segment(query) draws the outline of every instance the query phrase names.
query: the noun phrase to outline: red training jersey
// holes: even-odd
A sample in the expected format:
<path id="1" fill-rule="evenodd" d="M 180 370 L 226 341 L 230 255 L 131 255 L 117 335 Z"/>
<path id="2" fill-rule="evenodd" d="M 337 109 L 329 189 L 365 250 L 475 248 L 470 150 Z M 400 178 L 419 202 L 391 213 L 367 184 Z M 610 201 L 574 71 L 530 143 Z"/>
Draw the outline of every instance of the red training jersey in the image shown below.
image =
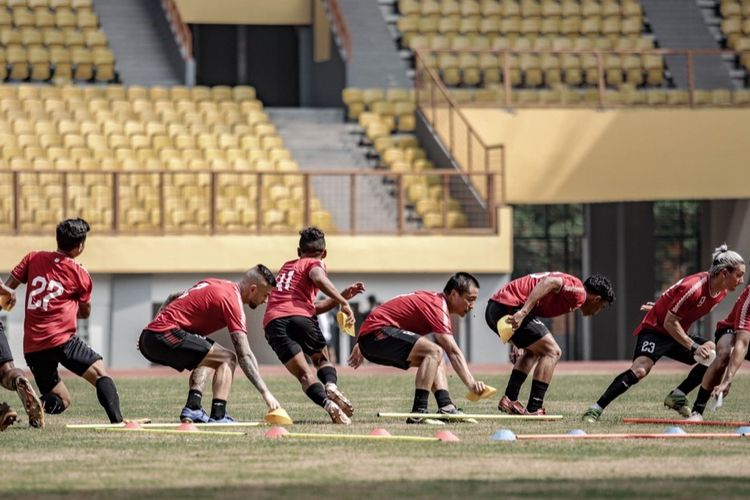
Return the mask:
<path id="1" fill-rule="evenodd" d="M 529 314 L 540 317 L 550 318 L 562 315 L 580 308 L 586 300 L 586 293 L 583 283 L 577 277 L 561 272 L 546 272 L 530 274 L 516 279 L 506 284 L 490 298 L 494 301 L 512 307 L 521 307 L 525 303 L 535 286 L 546 277 L 561 278 L 563 283 L 561 288 L 556 292 L 550 293 L 539 300 Z"/>
<path id="2" fill-rule="evenodd" d="M 710 276 L 708 272 L 701 272 L 682 279 L 665 291 L 658 299 L 635 330 L 633 335 L 637 335 L 644 330 L 652 330 L 669 335 L 663 325 L 668 312 L 671 312 L 679 318 L 679 322 L 686 333 L 694 322 L 707 314 L 726 297 L 728 291 L 724 290 L 712 298 L 709 289 Z"/>
<path id="3" fill-rule="evenodd" d="M 276 277 L 276 286 L 270 294 L 263 320 L 263 327 L 275 319 L 292 316 L 315 317 L 314 301 L 318 293 L 318 289 L 310 277 L 310 273 L 313 269 L 319 267 L 326 273 L 326 266 L 321 259 L 305 257 L 286 262 L 279 271 Z"/>
<path id="4" fill-rule="evenodd" d="M 717 330 L 726 329 L 731 329 L 735 331 L 743 330 L 746 331 L 750 331 L 750 285 L 743 290 L 743 291 L 735 303 L 730 313 L 725 319 L 718 322 L 716 328 Z"/>
<path id="5" fill-rule="evenodd" d="M 39 251 L 28 253 L 10 273 L 18 282 L 27 283 L 25 305 L 24 336 L 23 347 L 25 354 L 49 349 L 65 343 L 76 333 L 77 324 L 78 302 L 86 303 L 91 300 L 92 282 L 89 274 L 84 267 L 70 257 L 58 252 Z"/>
<path id="6" fill-rule="evenodd" d="M 395 327 L 421 335 L 425 335 L 433 333 L 440 334 L 452 334 L 450 316 L 445 295 L 441 292 L 417 291 L 393 298 L 378 306 L 370 313 L 360 329 L 360 337 L 376 332 L 385 327 Z"/>
<path id="7" fill-rule="evenodd" d="M 226 327 L 231 332 L 246 332 L 246 318 L 238 284 L 223 279 L 209 278 L 197 283 L 191 288 L 163 308 L 145 329 L 160 333 L 173 330 L 178 328 L 202 336 L 207 336 L 222 328 Z"/>

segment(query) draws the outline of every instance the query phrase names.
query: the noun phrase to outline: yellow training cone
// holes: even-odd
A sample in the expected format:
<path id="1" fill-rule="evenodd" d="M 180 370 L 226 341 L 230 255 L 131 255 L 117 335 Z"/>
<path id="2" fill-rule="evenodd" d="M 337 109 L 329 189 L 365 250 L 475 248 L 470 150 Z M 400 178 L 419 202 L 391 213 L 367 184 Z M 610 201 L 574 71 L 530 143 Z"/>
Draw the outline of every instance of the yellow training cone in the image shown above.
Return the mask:
<path id="1" fill-rule="evenodd" d="M 506 315 L 498 320 L 497 325 L 497 330 L 500 338 L 503 343 L 507 343 L 513 335 L 514 331 L 511 325 L 506 321 L 511 315 Z"/>
<path id="2" fill-rule="evenodd" d="M 293 421 L 288 414 L 283 408 L 278 408 L 268 412 L 265 417 L 265 421 L 270 424 L 275 425 L 292 425 Z"/>
<path id="3" fill-rule="evenodd" d="M 490 386 L 486 386 L 485 390 L 481 394 L 477 394 L 473 392 L 467 393 L 466 398 L 471 401 L 477 401 L 481 399 L 489 398 L 497 393 L 497 389 Z"/>
<path id="4" fill-rule="evenodd" d="M 336 316 L 337 322 L 340 329 L 342 331 L 353 337 L 356 335 L 355 326 L 354 322 L 350 323 L 347 322 L 348 317 L 343 311 L 339 311 Z"/>

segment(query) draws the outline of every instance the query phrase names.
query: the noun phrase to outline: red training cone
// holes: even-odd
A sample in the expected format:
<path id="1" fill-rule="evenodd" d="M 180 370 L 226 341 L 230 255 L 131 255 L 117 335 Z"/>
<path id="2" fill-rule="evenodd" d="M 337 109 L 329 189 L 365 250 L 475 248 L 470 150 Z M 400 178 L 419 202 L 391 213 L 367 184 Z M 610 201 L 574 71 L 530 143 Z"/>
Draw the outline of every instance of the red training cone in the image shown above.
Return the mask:
<path id="1" fill-rule="evenodd" d="M 439 439 L 440 441 L 445 442 L 457 442 L 461 440 L 450 431 L 446 430 L 442 430 L 437 432 L 435 437 Z"/>
<path id="2" fill-rule="evenodd" d="M 391 436 L 391 435 L 386 429 L 382 428 L 374 428 L 370 433 L 371 436 Z"/>
<path id="3" fill-rule="evenodd" d="M 197 431 L 199 430 L 197 426 L 194 423 L 190 422 L 182 422 L 177 428 L 176 430 L 181 431 Z"/>
<path id="4" fill-rule="evenodd" d="M 289 433 L 284 427 L 276 426 L 275 426 L 265 432 L 265 437 L 268 438 L 279 438 Z"/>
<path id="5" fill-rule="evenodd" d="M 140 423 L 136 421 L 126 421 L 123 427 L 125 429 L 142 429 L 142 427 Z"/>

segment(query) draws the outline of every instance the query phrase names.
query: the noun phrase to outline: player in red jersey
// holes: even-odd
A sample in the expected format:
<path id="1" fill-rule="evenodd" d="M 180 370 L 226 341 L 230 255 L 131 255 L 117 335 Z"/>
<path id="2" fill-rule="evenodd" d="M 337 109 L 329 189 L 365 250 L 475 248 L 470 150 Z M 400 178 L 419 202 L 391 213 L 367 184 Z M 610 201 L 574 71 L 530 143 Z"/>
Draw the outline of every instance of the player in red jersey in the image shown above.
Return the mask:
<path id="1" fill-rule="evenodd" d="M 21 400 L 29 419 L 30 427 L 42 428 L 44 424 L 44 417 L 41 403 L 29 381 L 24 375 L 23 371 L 15 367 L 11 350 L 5 333 L 2 324 L 0 324 L 0 385 L 9 390 L 16 391 Z M 0 406 L 0 432 L 16 421 L 18 414 L 3 402 Z M 15 291 L 0 282 L 0 303 L 4 309 L 8 310 L 12 309 L 16 301 Z"/>
<path id="2" fill-rule="evenodd" d="M 616 377 L 598 401 L 584 413 L 582 419 L 589 422 L 598 421 L 607 405 L 645 377 L 660 358 L 666 356 L 689 365 L 694 365 L 686 379 L 668 395 L 663 404 L 685 416 L 689 415 L 686 394 L 700 384 L 708 368 L 694 360 L 696 355 L 708 360 L 710 351 L 715 348 L 714 342 L 688 334 L 689 327 L 696 321 L 707 314 L 726 297 L 728 291 L 733 291 L 744 281 L 745 263 L 741 256 L 723 245 L 715 250 L 710 270 L 685 277 L 665 291 L 653 304 L 647 303 L 643 309 L 649 311 L 633 333 L 637 336 L 632 366 Z"/>
<path id="3" fill-rule="evenodd" d="M 247 377 L 260 393 L 269 409 L 279 408 L 279 404 L 266 386 L 260 374 L 256 359 L 249 346 L 243 303 L 253 309 L 265 303 L 276 279 L 267 267 L 259 264 L 245 273 L 238 283 L 212 278 L 201 280 L 188 290 L 170 295 L 162 308 L 154 319 L 142 332 L 139 339 L 139 351 L 150 361 L 181 371 L 191 369 L 190 388 L 187 402 L 180 415 L 180 420 L 204 423 L 230 423 L 234 421 L 226 412 L 227 399 L 230 391 L 234 370 L 238 362 Z M 211 340 L 206 336 L 226 327 L 229 331 L 236 354 Z M 210 417 L 203 409 L 201 403 L 203 390 L 207 379 L 213 371 L 213 398 Z"/>
<path id="4" fill-rule="evenodd" d="M 297 251 L 299 258 L 285 263 L 276 275 L 276 286 L 271 293 L 263 320 L 266 340 L 289 372 L 297 378 L 306 394 L 312 401 L 326 410 L 334 423 L 349 425 L 353 409 L 351 402 L 342 394 L 337 385 L 337 373 L 331 361 L 326 342 L 320 330 L 316 316 L 324 313 L 339 305 L 350 322 L 354 321 L 353 313 L 347 301 L 365 289 L 362 283 L 355 283 L 339 293 L 328 277 L 323 260 L 327 254 L 324 234 L 319 228 L 309 227 L 300 231 L 299 245 Z M 315 301 L 318 290 L 322 291 L 328 298 Z M 317 377 L 308 363 L 306 357 L 310 357 L 317 371 Z"/>
<path id="5" fill-rule="evenodd" d="M 91 312 L 91 301 L 92 281 L 86 269 L 74 260 L 84 251 L 87 233 L 91 229 L 85 220 L 78 218 L 63 220 L 56 228 L 57 250 L 53 252 L 41 251 L 28 253 L 11 272 L 6 285 L 15 290 L 21 283 L 26 283 L 24 334 L 24 356 L 42 395 L 40 399 L 47 414 L 60 414 L 71 405 L 70 393 L 60 378 L 57 368 L 59 364 L 82 377 L 96 388 L 98 399 L 112 423 L 122 422 L 119 399 L 116 386 L 104 367 L 101 356 L 76 335 L 77 318 L 87 319 Z"/>
<path id="6" fill-rule="evenodd" d="M 716 324 L 715 337 L 717 356 L 715 360 L 708 368 L 701 383 L 698 394 L 692 408 L 692 412 L 688 420 L 695 421 L 702 421 L 705 408 L 708 401 L 712 394 L 717 397 L 721 394 L 726 397 L 733 380 L 744 359 L 750 360 L 748 349 L 750 342 L 750 285 L 743 291 L 728 316 Z"/>
<path id="7" fill-rule="evenodd" d="M 577 277 L 559 272 L 545 272 L 527 275 L 509 282 L 491 297 L 485 312 L 485 318 L 489 327 L 497 334 L 497 322 L 506 315 L 510 315 L 508 320 L 514 332 L 510 340 L 514 348 L 522 350 L 514 361 L 514 366 L 504 394 L 498 404 L 498 410 L 512 414 L 544 414 L 543 401 L 557 363 L 561 355 L 561 349 L 550 332 L 540 318 L 552 318 L 579 309 L 584 316 L 594 316 L 615 300 L 612 285 L 605 276 L 594 274 L 583 283 Z M 536 364 L 528 404 L 526 408 L 517 400 L 522 385 Z"/>
<path id="8" fill-rule="evenodd" d="M 483 382 L 475 380 L 461 351 L 453 336 L 450 315 L 455 314 L 462 317 L 473 309 L 478 295 L 479 285 L 478 280 L 468 273 L 458 272 L 449 279 L 442 292 L 418 291 L 395 297 L 376 307 L 369 315 L 361 327 L 356 346 L 349 359 L 349 365 L 357 369 L 365 358 L 373 363 L 405 369 L 417 367 L 412 413 L 427 413 L 430 390 L 434 393 L 439 413 L 461 414 L 450 398 L 443 354 L 447 354 L 453 368 L 469 390 L 477 394 L 482 394 L 486 387 Z M 430 419 L 410 417 L 406 423 L 441 423 Z"/>

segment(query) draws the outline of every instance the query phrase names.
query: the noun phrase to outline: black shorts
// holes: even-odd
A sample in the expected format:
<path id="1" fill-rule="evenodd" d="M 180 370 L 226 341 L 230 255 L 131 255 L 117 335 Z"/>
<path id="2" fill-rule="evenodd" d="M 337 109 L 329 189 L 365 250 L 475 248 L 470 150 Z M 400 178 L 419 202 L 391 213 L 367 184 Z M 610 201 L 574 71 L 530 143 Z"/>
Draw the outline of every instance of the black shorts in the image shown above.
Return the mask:
<path id="1" fill-rule="evenodd" d="M 58 370 L 58 363 L 80 377 L 97 361 L 103 358 L 78 336 L 73 336 L 65 343 L 49 349 L 28 353 L 24 355 L 27 364 L 33 375 L 41 394 L 48 394 L 60 381 Z"/>
<path id="2" fill-rule="evenodd" d="M 282 363 L 286 363 L 300 352 L 309 356 L 321 352 L 327 345 L 316 318 L 301 316 L 289 316 L 275 319 L 265 326 L 265 338 Z"/>
<path id="3" fill-rule="evenodd" d="M 715 333 L 715 341 L 718 346 L 719 339 L 725 335 L 729 334 L 734 335 L 735 331 L 731 328 L 724 328 L 717 330 Z M 749 347 L 747 354 L 746 352 L 745 359 L 749 361 L 750 361 L 750 349 Z"/>
<path id="4" fill-rule="evenodd" d="M 543 322 L 534 315 L 529 314 L 524 319 L 519 327 L 514 333 L 509 341 L 518 348 L 525 348 L 541 339 L 546 335 L 551 333 Z M 488 325 L 492 331 L 498 334 L 497 327 L 497 322 L 505 315 L 513 314 L 519 310 L 521 306 L 510 306 L 490 300 L 487 305 L 485 313 L 485 318 Z"/>
<path id="5" fill-rule="evenodd" d="M 13 357 L 2 323 L 0 323 L 0 365 L 4 364 L 4 363 L 13 361 Z"/>
<path id="6" fill-rule="evenodd" d="M 202 361 L 211 349 L 214 343 L 214 340 L 179 329 L 175 329 L 167 332 L 155 332 L 148 330 L 143 330 L 139 338 L 138 349 L 145 358 L 153 363 L 169 366 L 179 371 L 195 369 Z"/>
<path id="7" fill-rule="evenodd" d="M 359 337 L 358 342 L 362 355 L 369 361 L 377 364 L 396 367 L 406 370 L 411 366 L 408 358 L 415 344 L 422 337 L 415 333 L 394 327 L 384 327 L 378 331 Z"/>
<path id="8" fill-rule="evenodd" d="M 642 330 L 637 336 L 633 360 L 641 356 L 645 356 L 656 362 L 662 357 L 666 356 L 674 360 L 685 364 L 692 365 L 696 363 L 694 356 L 689 349 L 684 347 L 669 335 L 653 330 Z M 695 342 L 701 345 L 708 340 L 695 336 L 688 336 Z"/>

